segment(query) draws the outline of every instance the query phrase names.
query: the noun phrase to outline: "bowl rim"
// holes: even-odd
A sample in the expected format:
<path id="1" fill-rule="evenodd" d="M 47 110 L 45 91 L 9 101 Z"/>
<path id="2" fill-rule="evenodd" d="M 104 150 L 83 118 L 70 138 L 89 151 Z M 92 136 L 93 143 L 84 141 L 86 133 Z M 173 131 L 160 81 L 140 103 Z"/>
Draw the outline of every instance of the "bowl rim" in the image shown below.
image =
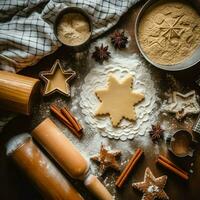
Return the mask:
<path id="1" fill-rule="evenodd" d="M 77 7 L 65 7 L 67 8 L 63 8 L 61 11 L 60 10 L 56 16 L 55 20 L 54 21 L 53 28 L 54 34 L 59 42 L 64 45 L 71 48 L 78 48 L 82 47 L 86 45 L 90 42 L 92 36 L 93 26 L 92 20 L 91 18 L 85 10 L 81 8 Z M 70 45 L 63 43 L 64 42 L 60 40 L 57 33 L 57 29 L 60 19 L 61 21 L 62 16 L 69 13 L 78 13 L 84 16 L 87 20 L 89 24 L 90 30 L 90 35 L 88 39 L 84 42 L 78 45 Z"/>
<path id="2" fill-rule="evenodd" d="M 198 63 L 200 62 L 200 44 L 189 57 L 185 59 L 181 62 L 176 64 L 170 65 L 164 65 L 153 62 L 146 54 L 143 50 L 140 44 L 139 39 L 138 31 L 139 29 L 139 24 L 142 17 L 145 12 L 148 8 L 154 4 L 158 3 L 158 1 L 156 0 L 148 0 L 142 7 L 138 13 L 136 19 L 134 27 L 135 31 L 135 33 L 134 33 L 137 46 L 140 52 L 147 61 L 154 66 L 160 69 L 168 71 L 179 71 L 187 69 L 192 67 Z M 197 60 L 189 64 L 184 66 L 184 63 L 190 60 L 191 60 L 192 55 L 196 53 L 195 52 L 199 53 L 199 59 L 195 59 Z M 192 7 L 195 9 L 193 5 L 191 3 L 191 7 Z M 188 3 L 190 3 L 189 1 Z"/>

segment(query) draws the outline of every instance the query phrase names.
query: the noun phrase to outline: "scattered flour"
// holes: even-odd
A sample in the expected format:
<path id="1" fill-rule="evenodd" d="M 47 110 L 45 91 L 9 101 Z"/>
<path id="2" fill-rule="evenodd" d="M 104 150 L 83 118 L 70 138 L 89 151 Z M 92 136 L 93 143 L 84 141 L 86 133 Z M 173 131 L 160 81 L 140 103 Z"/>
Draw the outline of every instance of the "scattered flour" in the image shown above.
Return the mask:
<path id="1" fill-rule="evenodd" d="M 32 138 L 31 137 L 29 134 L 23 133 L 25 134 L 21 134 L 12 138 L 7 144 L 6 148 L 7 150 L 7 155 L 8 155 L 12 153 L 19 147 L 24 144 L 24 143 L 28 138 Z"/>
<path id="2" fill-rule="evenodd" d="M 86 123 L 92 132 L 101 134 L 101 136 L 115 139 L 119 139 L 123 141 L 129 139 L 133 139 L 137 136 L 144 136 L 146 132 L 148 132 L 151 127 L 152 121 L 154 117 L 155 111 L 157 107 L 157 92 L 152 79 L 150 71 L 148 68 L 148 64 L 137 54 L 120 54 L 114 50 L 111 54 L 112 56 L 108 63 L 101 65 L 97 63 L 93 63 L 94 65 L 86 77 L 85 76 L 84 82 L 81 88 L 80 99 L 80 107 Z M 95 90 L 99 88 L 103 88 L 107 86 L 107 75 L 112 72 L 120 78 L 124 77 L 128 73 L 132 74 L 134 78 L 133 88 L 137 91 L 141 92 L 145 94 L 145 100 L 137 105 L 135 107 L 137 115 L 137 119 L 134 123 L 123 119 L 117 128 L 113 127 L 109 118 L 109 116 L 101 116 L 95 117 L 94 113 L 100 103 L 98 99 L 95 94 Z M 99 41 L 97 45 L 102 44 Z M 74 104 L 77 100 L 73 100 Z"/>

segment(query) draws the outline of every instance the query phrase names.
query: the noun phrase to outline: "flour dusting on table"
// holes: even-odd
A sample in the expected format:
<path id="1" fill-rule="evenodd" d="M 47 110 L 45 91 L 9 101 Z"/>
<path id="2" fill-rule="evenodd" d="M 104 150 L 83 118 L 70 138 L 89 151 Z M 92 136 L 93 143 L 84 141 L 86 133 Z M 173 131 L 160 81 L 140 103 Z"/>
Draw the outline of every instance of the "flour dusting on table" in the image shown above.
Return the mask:
<path id="1" fill-rule="evenodd" d="M 156 102 L 157 100 L 156 90 L 150 72 L 146 63 L 139 55 L 135 54 L 131 55 L 118 53 L 117 51 L 112 51 L 112 57 L 109 62 L 102 65 L 95 63 L 91 70 L 85 78 L 81 89 L 80 98 L 80 107 L 81 107 L 85 122 L 89 125 L 89 127 L 94 133 L 98 133 L 105 137 L 123 140 L 132 139 L 138 136 L 144 136 L 148 132 L 152 122 L 153 114 L 157 106 Z M 142 92 L 145 96 L 145 100 L 139 104 L 135 107 L 137 116 L 137 120 L 133 122 L 123 119 L 117 128 L 113 127 L 109 118 L 109 116 L 103 116 L 95 117 L 94 113 L 100 103 L 98 99 L 95 94 L 95 89 L 103 88 L 107 86 L 107 76 L 110 72 L 116 75 L 121 78 L 128 74 L 133 75 L 134 79 L 134 89 L 139 92 Z"/>

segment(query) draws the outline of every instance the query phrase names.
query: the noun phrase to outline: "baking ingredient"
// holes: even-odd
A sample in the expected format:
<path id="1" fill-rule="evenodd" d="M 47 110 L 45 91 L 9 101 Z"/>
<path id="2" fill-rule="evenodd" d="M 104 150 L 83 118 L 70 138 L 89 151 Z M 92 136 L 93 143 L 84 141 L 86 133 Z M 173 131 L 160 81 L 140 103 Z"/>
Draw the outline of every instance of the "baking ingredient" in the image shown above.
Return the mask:
<path id="1" fill-rule="evenodd" d="M 101 145 L 100 151 L 98 155 L 94 155 L 91 157 L 91 161 L 92 160 L 99 163 L 99 169 L 101 174 L 105 174 L 103 173 L 109 168 L 115 169 L 115 170 L 119 171 L 120 167 L 116 159 L 118 157 L 121 155 L 121 151 L 117 150 L 112 150 L 106 149 L 104 145 Z"/>
<path id="2" fill-rule="evenodd" d="M 65 113 L 67 113 L 66 109 L 64 108 L 61 109 L 54 104 L 52 104 L 51 106 L 50 104 L 50 109 L 52 114 L 61 122 L 76 136 L 79 138 L 83 137 L 82 136 L 82 129 L 80 129 L 80 125 L 74 117 L 70 116 L 71 119 L 73 119 L 73 123 L 70 121 L 68 116 L 63 114 L 62 111 Z M 75 125 L 76 123 L 76 127 Z"/>
<path id="3" fill-rule="evenodd" d="M 64 15 L 63 15 L 57 27 L 57 32 L 59 40 L 65 44 L 71 46 L 75 46 L 80 45 L 87 41 L 89 38 L 91 34 L 90 25 L 86 17 L 79 13 L 69 13 Z"/>
<path id="4" fill-rule="evenodd" d="M 78 132 L 82 132 L 83 129 L 79 122 L 77 120 L 67 107 L 63 107 L 65 108 L 61 108 L 61 112 L 68 120 L 72 125 Z"/>
<path id="5" fill-rule="evenodd" d="M 44 96 L 49 95 L 57 91 L 67 96 L 70 96 L 70 90 L 69 81 L 73 79 L 76 75 L 75 71 L 69 70 L 65 71 L 59 60 L 57 59 L 53 65 L 50 71 L 44 71 L 40 72 L 40 75 L 41 79 L 45 81 L 45 85 L 43 93 Z"/>
<path id="6" fill-rule="evenodd" d="M 187 172 L 183 170 L 179 167 L 173 163 L 168 159 L 165 157 L 161 155 L 159 155 L 157 161 L 158 165 L 159 164 L 170 171 L 174 173 L 180 177 L 185 180 L 188 180 L 189 178 L 188 174 Z"/>
<path id="7" fill-rule="evenodd" d="M 195 9 L 187 2 L 183 0 L 178 1 L 174 0 L 161 0 L 156 3 L 148 8 L 142 17 L 139 26 L 139 41 L 143 51 L 147 55 L 149 59 L 158 64 L 169 65 L 177 64 L 190 57 L 199 46 L 200 44 L 200 17 Z"/>
<path id="8" fill-rule="evenodd" d="M 143 151 L 141 149 L 137 149 L 135 153 L 131 158 L 126 166 L 116 181 L 115 185 L 119 188 L 121 188 L 125 181 L 128 177 L 130 173 L 131 173 L 133 168 L 136 164 L 143 154 Z"/>
<path id="9" fill-rule="evenodd" d="M 162 138 L 164 130 L 162 128 L 160 124 L 161 123 L 156 123 L 158 124 L 152 125 L 152 128 L 149 133 L 150 133 L 151 138 L 153 142 L 155 142 L 159 140 L 161 138 Z"/>
<path id="10" fill-rule="evenodd" d="M 156 102 L 158 98 L 157 91 L 154 84 L 153 77 L 149 69 L 149 64 L 145 62 L 143 58 L 136 54 L 129 55 L 129 54 L 124 55 L 120 54 L 113 50 L 112 53 L 112 57 L 109 62 L 111 64 L 106 64 L 101 65 L 95 62 L 91 63 L 92 68 L 85 78 L 81 88 L 80 101 L 77 95 L 74 97 L 72 102 L 73 106 L 80 104 L 82 114 L 83 114 L 84 121 L 88 124 L 88 128 L 91 129 L 91 132 L 100 134 L 105 137 L 123 140 L 131 139 L 144 136 L 150 130 L 153 118 L 157 115 L 155 111 L 158 110 Z M 99 103 L 99 99 L 96 97 L 95 92 L 96 89 L 105 87 L 105 83 L 107 79 L 108 73 L 112 73 L 121 78 L 129 74 L 130 74 L 135 78 L 134 87 L 138 92 L 145 94 L 145 99 L 136 106 L 135 108 L 137 115 L 137 119 L 134 123 L 127 120 L 122 120 L 118 126 L 118 128 L 113 127 L 109 117 L 94 117 L 94 111 L 98 107 Z M 107 41 L 102 41 L 105 43 Z"/>
<path id="11" fill-rule="evenodd" d="M 95 50 L 92 54 L 92 58 L 96 59 L 94 60 L 100 63 L 101 64 L 105 61 L 107 61 L 108 60 L 110 56 L 110 52 L 108 50 L 108 46 L 103 46 L 103 42 L 101 45 L 102 46 L 95 46 Z"/>
<path id="12" fill-rule="evenodd" d="M 126 47 L 128 43 L 128 37 L 126 36 L 124 31 L 115 31 L 111 36 L 111 42 L 115 48 L 116 49 L 121 49 L 126 48 Z"/>
<path id="13" fill-rule="evenodd" d="M 117 126 L 122 119 L 122 118 L 126 118 L 126 119 L 135 121 L 136 119 L 136 114 L 135 110 L 133 106 L 137 104 L 144 99 L 144 95 L 143 94 L 138 92 L 132 91 L 133 79 L 132 75 L 128 74 L 120 82 L 114 74 L 109 74 L 108 79 L 108 87 L 104 89 L 97 89 L 95 92 L 97 96 L 101 102 L 95 114 L 96 115 L 102 115 L 109 114 L 112 122 L 113 126 Z"/>
<path id="14" fill-rule="evenodd" d="M 184 118 L 185 116 L 193 114 L 198 114 L 200 111 L 200 107 L 197 101 L 197 96 L 194 90 L 193 90 L 189 92 L 185 94 L 184 94 L 174 91 L 172 94 L 169 99 L 164 101 L 161 110 L 164 112 L 166 112 L 175 114 L 176 119 L 179 120 Z"/>
<path id="15" fill-rule="evenodd" d="M 157 199 L 168 200 L 169 198 L 165 192 L 164 190 L 163 190 L 167 180 L 167 176 L 166 175 L 156 178 L 154 176 L 150 169 L 147 167 L 145 171 L 144 180 L 144 181 L 136 183 L 133 183 L 132 187 L 142 192 L 143 194 L 142 200 L 152 200 Z"/>

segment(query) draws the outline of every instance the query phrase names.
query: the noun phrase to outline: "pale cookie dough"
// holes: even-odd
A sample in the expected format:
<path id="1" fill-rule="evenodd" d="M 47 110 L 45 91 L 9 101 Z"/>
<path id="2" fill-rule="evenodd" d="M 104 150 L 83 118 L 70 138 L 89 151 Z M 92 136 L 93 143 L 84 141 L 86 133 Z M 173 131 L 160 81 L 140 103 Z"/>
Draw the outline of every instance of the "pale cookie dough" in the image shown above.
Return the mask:
<path id="1" fill-rule="evenodd" d="M 144 95 L 142 93 L 134 92 L 132 90 L 133 81 L 133 77 L 129 74 L 124 78 L 120 81 L 116 78 L 114 74 L 109 74 L 108 79 L 108 87 L 104 89 L 98 90 L 95 92 L 101 103 L 96 112 L 95 115 L 100 115 L 109 114 L 112 122 L 113 126 L 117 126 L 123 118 L 125 118 L 129 120 L 135 121 L 137 117 L 136 114 L 135 109 L 136 108 L 132 107 L 144 99 Z"/>

